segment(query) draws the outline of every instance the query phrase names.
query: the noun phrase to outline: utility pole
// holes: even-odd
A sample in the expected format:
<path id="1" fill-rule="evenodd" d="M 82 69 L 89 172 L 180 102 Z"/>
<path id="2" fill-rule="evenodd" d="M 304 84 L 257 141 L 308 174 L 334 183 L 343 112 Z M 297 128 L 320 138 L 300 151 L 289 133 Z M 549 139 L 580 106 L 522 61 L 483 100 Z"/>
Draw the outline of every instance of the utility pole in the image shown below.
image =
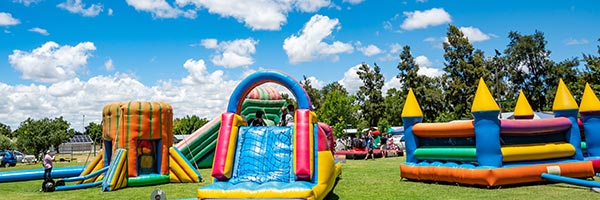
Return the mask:
<path id="1" fill-rule="evenodd" d="M 495 80 L 495 88 L 497 101 L 499 104 L 500 111 L 500 115 L 499 118 L 502 119 L 502 103 L 500 97 L 499 79 L 498 72 L 498 68 L 499 66 L 498 61 L 498 57 L 502 54 L 496 48 L 495 50 L 496 56 L 495 54 L 494 58 Z"/>

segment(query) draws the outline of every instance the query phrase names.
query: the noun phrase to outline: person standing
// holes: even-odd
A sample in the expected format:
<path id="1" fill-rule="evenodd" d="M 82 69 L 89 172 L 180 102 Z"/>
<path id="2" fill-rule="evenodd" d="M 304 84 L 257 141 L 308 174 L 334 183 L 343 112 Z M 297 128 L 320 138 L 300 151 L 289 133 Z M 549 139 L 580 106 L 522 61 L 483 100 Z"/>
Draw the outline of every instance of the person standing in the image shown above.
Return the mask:
<path id="1" fill-rule="evenodd" d="M 288 114 L 287 108 L 286 106 L 282 106 L 281 110 L 282 112 L 280 119 L 279 127 L 280 126 L 287 126 L 287 122 L 286 118 Z"/>
<path id="2" fill-rule="evenodd" d="M 381 133 L 380 140 L 380 149 L 382 154 L 382 158 L 386 158 L 387 154 L 387 142 L 388 138 L 385 136 L 388 134 L 383 133 L 382 135 Z"/>
<path id="3" fill-rule="evenodd" d="M 290 126 L 293 127 L 294 125 L 294 117 L 295 109 L 294 105 L 290 104 L 287 107 L 287 113 L 285 117 L 285 120 L 286 126 Z"/>
<path id="4" fill-rule="evenodd" d="M 370 154 L 373 160 L 375 160 L 374 157 L 373 149 L 374 139 L 372 136 L 371 132 L 369 131 L 368 135 L 366 139 L 367 140 L 366 145 L 367 150 L 368 150 L 364 160 L 367 160 Z"/>
<path id="5" fill-rule="evenodd" d="M 53 165 L 54 155 L 53 157 L 50 150 L 47 150 L 45 155 L 43 159 L 44 173 L 44 180 L 52 180 L 51 173 L 53 167 Z"/>
<path id="6" fill-rule="evenodd" d="M 265 113 L 261 110 L 257 110 L 255 114 L 255 118 L 250 120 L 249 125 L 252 126 L 266 126 L 266 124 L 262 117 L 264 114 Z"/>

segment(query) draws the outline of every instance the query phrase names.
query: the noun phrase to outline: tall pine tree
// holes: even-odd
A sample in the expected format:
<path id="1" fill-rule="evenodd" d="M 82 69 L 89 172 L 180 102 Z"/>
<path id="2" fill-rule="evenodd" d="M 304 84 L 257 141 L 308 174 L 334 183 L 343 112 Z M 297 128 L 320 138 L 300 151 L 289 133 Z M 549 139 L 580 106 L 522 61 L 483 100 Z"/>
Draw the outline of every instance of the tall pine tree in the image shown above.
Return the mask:
<path id="1" fill-rule="evenodd" d="M 385 108 L 384 105 L 384 99 L 381 90 L 384 84 L 384 78 L 380 71 L 380 67 L 375 63 L 372 70 L 367 64 L 363 63 L 358 69 L 357 74 L 364 84 L 362 85 L 357 93 L 357 100 L 360 107 L 360 112 L 362 117 L 367 123 L 368 127 L 376 127 L 379 125 L 379 121 L 384 113 Z"/>

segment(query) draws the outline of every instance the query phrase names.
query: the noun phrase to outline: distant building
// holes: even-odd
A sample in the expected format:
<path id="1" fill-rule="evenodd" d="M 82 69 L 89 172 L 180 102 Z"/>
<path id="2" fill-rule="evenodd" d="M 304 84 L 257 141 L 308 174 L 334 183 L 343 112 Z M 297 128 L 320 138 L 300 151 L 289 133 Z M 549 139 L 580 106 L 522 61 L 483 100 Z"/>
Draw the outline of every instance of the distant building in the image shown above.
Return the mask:
<path id="1" fill-rule="evenodd" d="M 76 134 L 71 138 L 62 143 L 59 147 L 59 152 L 62 153 L 72 153 L 87 152 L 92 151 L 93 147 L 93 143 L 89 135 L 84 135 Z"/>
<path id="2" fill-rule="evenodd" d="M 184 139 L 190 136 L 191 135 L 173 135 L 173 144 L 177 144 L 178 143 Z"/>

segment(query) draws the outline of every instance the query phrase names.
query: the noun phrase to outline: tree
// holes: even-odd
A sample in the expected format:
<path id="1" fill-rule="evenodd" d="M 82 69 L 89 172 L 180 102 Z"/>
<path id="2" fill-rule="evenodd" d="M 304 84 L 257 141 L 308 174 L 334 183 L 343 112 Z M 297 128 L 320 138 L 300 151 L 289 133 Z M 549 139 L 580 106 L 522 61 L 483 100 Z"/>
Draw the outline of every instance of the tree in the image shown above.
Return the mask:
<path id="1" fill-rule="evenodd" d="M 386 111 L 387 121 L 393 125 L 401 124 L 401 118 L 399 117 L 403 108 L 395 104 L 400 102 L 402 107 L 404 103 L 404 98 L 408 93 L 409 89 L 412 88 L 423 112 L 424 117 L 424 121 L 429 122 L 434 121 L 438 119 L 438 114 L 444 110 L 444 103 L 443 101 L 441 80 L 438 78 L 432 78 L 418 74 L 419 66 L 415 61 L 410 50 L 410 46 L 405 46 L 400 55 L 400 61 L 397 67 L 399 71 L 397 77 L 402 85 L 399 91 L 388 91 L 389 101 L 387 96 L 386 99 L 386 107 Z M 401 95 L 401 97 L 395 97 L 395 95 Z"/>
<path id="2" fill-rule="evenodd" d="M 295 108 L 297 108 L 297 103 L 295 99 L 293 98 L 291 98 L 290 99 L 289 94 L 285 93 L 281 93 L 281 95 L 282 99 L 286 101 L 287 105 L 294 105 Z"/>
<path id="3" fill-rule="evenodd" d="M 548 60 L 544 66 L 548 66 L 548 70 L 544 72 L 546 77 L 544 81 L 547 88 L 545 95 L 546 102 L 549 102 L 541 109 L 546 110 L 552 110 L 553 101 L 554 101 L 557 88 L 560 79 L 562 78 L 572 94 L 578 102 L 582 96 L 585 84 L 580 77 L 579 72 L 577 68 L 579 65 L 579 58 L 572 58 L 570 59 L 566 59 L 558 63 Z"/>
<path id="4" fill-rule="evenodd" d="M 338 138 L 340 136 L 336 134 L 343 134 L 343 129 L 345 129 L 347 124 L 353 124 L 356 120 L 352 114 L 357 112 L 353 106 L 352 107 L 353 98 L 347 95 L 346 91 L 339 88 L 334 88 L 330 91 L 329 91 L 325 97 L 320 109 L 316 111 L 319 117 L 319 120 L 328 124 L 334 129 L 334 132 Z"/>
<path id="5" fill-rule="evenodd" d="M 517 93 L 521 88 L 528 98 L 529 103 L 534 111 L 540 111 L 550 106 L 553 103 L 545 97 L 552 86 L 545 83 L 547 72 L 551 68 L 547 64 L 551 52 L 545 49 L 547 43 L 542 32 L 537 31 L 532 35 L 522 35 L 517 32 L 511 31 L 508 36 L 510 42 L 505 50 L 507 66 L 510 73 L 511 73 L 510 80 L 512 86 L 510 89 L 512 93 Z"/>
<path id="6" fill-rule="evenodd" d="M 2 123 L 0 123 L 0 135 L 3 135 L 10 138 L 13 134 L 12 135 L 11 127 Z"/>
<path id="7" fill-rule="evenodd" d="M 444 88 L 445 94 L 445 99 L 449 110 L 454 119 L 472 118 L 470 111 L 479 78 L 483 78 L 488 81 L 489 76 L 489 72 L 484 66 L 484 53 L 480 50 L 475 50 L 468 40 L 464 35 L 456 26 L 450 25 L 447 34 L 448 42 L 443 42 L 445 65 L 444 70 L 446 74 L 443 77 L 446 83 Z"/>
<path id="8" fill-rule="evenodd" d="M 589 83 L 592 88 L 595 92 L 599 92 L 600 90 L 600 78 L 600 45 L 598 45 L 597 48 L 597 52 L 599 56 L 597 56 L 590 54 L 583 54 L 583 58 L 582 61 L 585 62 L 585 66 L 584 71 L 583 71 L 581 76 L 584 82 L 585 82 Z M 600 43 L 600 38 L 598 40 Z"/>
<path id="9" fill-rule="evenodd" d="M 377 127 L 380 119 L 384 115 L 385 108 L 383 103 L 384 101 L 381 90 L 384 84 L 384 78 L 380 71 L 380 68 L 375 62 L 373 70 L 367 64 L 363 63 L 359 68 L 357 72 L 358 76 L 362 80 L 363 84 L 359 89 L 357 93 L 357 100 L 360 107 L 361 118 L 366 121 L 369 127 Z"/>
<path id="10" fill-rule="evenodd" d="M 205 118 L 201 118 L 195 115 L 191 116 L 186 116 L 182 118 L 178 118 L 174 120 L 173 125 L 173 134 L 182 135 L 187 135 L 192 133 L 200 128 L 204 125 L 209 122 L 209 120 Z"/>
<path id="11" fill-rule="evenodd" d="M 85 131 L 84 134 L 89 135 L 90 138 L 96 143 L 101 143 L 102 137 L 102 126 L 93 122 L 91 122 L 85 127 Z"/>
<path id="12" fill-rule="evenodd" d="M 4 150 L 8 150 L 15 149 L 15 146 L 13 142 L 8 136 L 0 134 L 0 151 Z"/>
<path id="13" fill-rule="evenodd" d="M 321 100 L 322 102 L 320 91 L 312 86 L 311 83 L 310 79 L 309 79 L 305 76 L 303 76 L 303 79 L 304 80 L 300 81 L 302 86 L 307 93 L 313 105 L 312 105 L 314 110 L 315 110 L 319 109 L 321 105 Z"/>
<path id="14" fill-rule="evenodd" d="M 49 131 L 50 135 L 49 140 L 50 144 L 54 147 L 58 154 L 59 152 L 59 146 L 65 141 L 71 138 L 75 133 L 74 129 L 70 129 L 70 123 L 64 120 L 62 116 L 49 121 Z"/>
<path id="15" fill-rule="evenodd" d="M 402 125 L 402 120 L 401 115 L 405 100 L 406 94 L 395 88 L 391 88 L 387 91 L 385 99 L 384 100 L 385 109 L 384 113 L 385 113 L 382 118 L 385 119 L 388 124 L 393 125 Z"/>
<path id="16" fill-rule="evenodd" d="M 34 120 L 29 118 L 22 122 L 21 123 L 19 128 L 15 131 L 17 139 L 17 147 L 31 153 L 41 155 L 46 150 L 53 146 L 58 151 L 60 145 L 64 141 L 70 138 L 75 134 L 74 130 L 69 128 L 69 124 L 61 117 L 53 119 L 46 118 L 39 120 Z"/>
<path id="17" fill-rule="evenodd" d="M 320 92 L 323 99 L 324 100 L 328 94 L 332 91 L 337 91 L 341 92 L 345 95 L 349 95 L 345 87 L 338 82 L 334 82 L 329 84 L 328 84 L 323 87 Z"/>

